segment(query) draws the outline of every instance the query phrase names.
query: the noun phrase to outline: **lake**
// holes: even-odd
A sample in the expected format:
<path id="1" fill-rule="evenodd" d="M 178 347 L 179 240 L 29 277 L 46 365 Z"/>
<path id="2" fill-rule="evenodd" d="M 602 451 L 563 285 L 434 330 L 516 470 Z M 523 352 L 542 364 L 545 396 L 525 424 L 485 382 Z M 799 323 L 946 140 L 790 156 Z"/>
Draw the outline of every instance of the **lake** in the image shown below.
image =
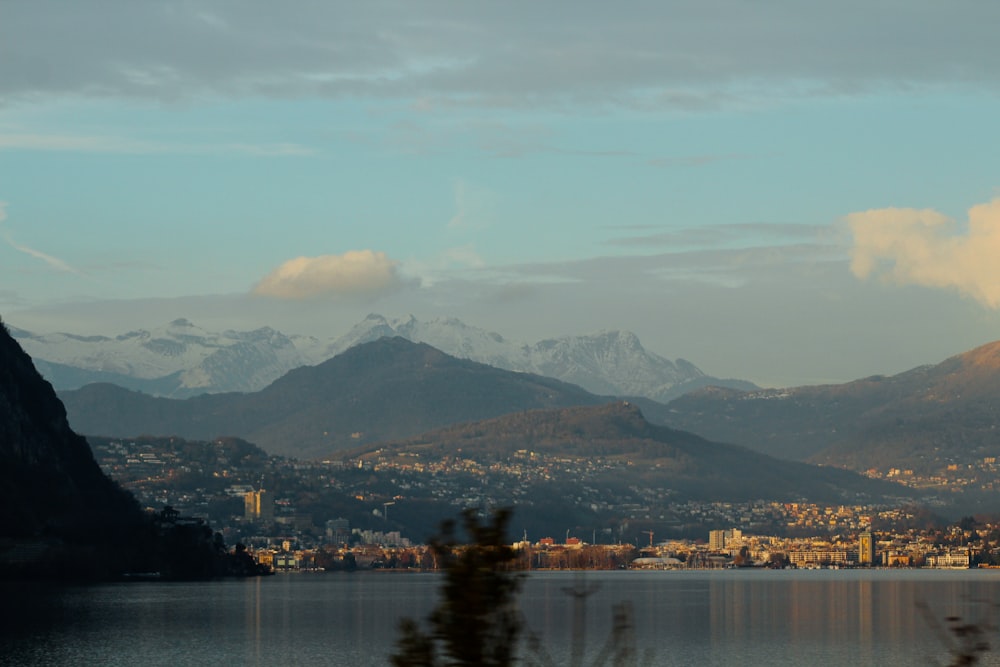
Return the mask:
<path id="1" fill-rule="evenodd" d="M 568 665 L 575 646 L 592 662 L 610 637 L 613 606 L 628 602 L 635 648 L 652 665 L 870 665 L 875 666 L 948 664 L 948 655 L 941 632 L 949 615 L 990 625 L 1000 597 L 1000 571 L 857 570 L 776 571 L 697 571 L 547 572 L 530 574 L 518 599 L 528 625 L 548 656 L 532 652 L 535 664 Z M 135 583 L 63 588 L 23 584 L 0 584 L 4 621 L 0 636 L 0 665 L 386 665 L 396 642 L 398 620 L 406 615 L 422 619 L 436 602 L 441 576 L 427 573 L 366 572 L 347 574 L 287 574 L 257 579 L 196 583 Z M 987 635 L 995 648 L 981 664 L 1000 665 L 1000 633 L 993 629 Z M 589 591 L 585 604 L 575 610 L 570 590 Z"/>

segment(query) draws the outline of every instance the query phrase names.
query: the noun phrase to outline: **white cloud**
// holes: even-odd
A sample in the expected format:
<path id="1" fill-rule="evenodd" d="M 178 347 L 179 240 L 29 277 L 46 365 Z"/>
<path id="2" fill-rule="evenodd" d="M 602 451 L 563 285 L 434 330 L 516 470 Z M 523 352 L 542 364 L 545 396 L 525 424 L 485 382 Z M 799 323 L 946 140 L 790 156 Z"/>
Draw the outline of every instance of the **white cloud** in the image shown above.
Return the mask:
<path id="1" fill-rule="evenodd" d="M 877 278 L 900 285 L 914 285 L 955 290 L 992 309 L 1000 309 L 1000 198 L 969 209 L 967 228 L 963 230 L 955 221 L 936 211 L 899 208 L 876 209 L 849 215 L 847 221 L 854 236 L 851 270 L 860 279 Z"/>
<path id="2" fill-rule="evenodd" d="M 392 260 L 383 253 L 370 250 L 348 251 L 341 255 L 326 255 L 314 257 L 300 257 L 286 261 L 262 279 L 252 290 L 254 295 L 296 300 L 327 297 L 372 297 L 396 291 L 406 284 L 400 275 L 398 262 Z"/>

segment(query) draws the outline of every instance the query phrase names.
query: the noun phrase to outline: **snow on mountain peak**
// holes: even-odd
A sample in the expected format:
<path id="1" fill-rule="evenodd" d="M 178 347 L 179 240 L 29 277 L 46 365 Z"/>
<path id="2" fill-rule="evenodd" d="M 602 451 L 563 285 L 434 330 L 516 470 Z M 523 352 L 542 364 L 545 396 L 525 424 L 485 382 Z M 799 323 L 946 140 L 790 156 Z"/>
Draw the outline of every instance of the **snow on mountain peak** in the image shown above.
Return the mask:
<path id="1" fill-rule="evenodd" d="M 220 333 L 207 331 L 181 317 L 150 331 L 139 329 L 113 338 L 52 334 L 41 336 L 11 328 L 27 352 L 46 363 L 50 374 L 66 368 L 65 376 L 48 378 L 58 389 L 73 389 L 89 381 L 110 381 L 152 393 L 180 396 L 206 392 L 259 390 L 293 368 L 320 363 L 358 344 L 394 336 L 429 345 L 451 355 L 509 370 L 535 373 L 577 384 L 595 394 L 625 396 L 644 396 L 665 401 L 678 394 L 679 388 L 707 380 L 702 372 L 691 363 L 680 359 L 675 362 L 645 350 L 634 332 L 607 330 L 584 336 L 566 336 L 527 344 L 506 339 L 497 333 L 474 327 L 452 317 L 422 321 L 411 315 L 393 320 L 372 312 L 341 337 L 329 341 L 305 336 L 288 336 L 268 326 L 245 332 L 226 330 Z M 87 373 L 100 374 L 87 381 Z"/>

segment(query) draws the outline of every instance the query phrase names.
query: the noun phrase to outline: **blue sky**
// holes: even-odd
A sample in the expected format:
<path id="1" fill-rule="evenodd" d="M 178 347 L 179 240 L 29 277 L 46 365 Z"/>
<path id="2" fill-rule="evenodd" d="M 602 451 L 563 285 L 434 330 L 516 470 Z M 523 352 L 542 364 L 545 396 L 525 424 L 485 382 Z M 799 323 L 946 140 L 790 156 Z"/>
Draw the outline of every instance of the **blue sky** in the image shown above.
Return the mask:
<path id="1" fill-rule="evenodd" d="M 425 318 L 453 316 L 521 341 L 619 328 L 633 330 L 655 353 L 688 359 L 707 372 L 776 386 L 825 382 L 900 371 L 1000 338 L 1000 175 L 1000 48 L 993 34 L 1000 8 L 989 2 L 717 2 L 607 3 L 292 2 L 33 2 L 6 0 L 0 16 L 0 313 L 13 325 L 34 330 L 113 334 L 186 316 L 205 328 L 273 326 L 284 331 L 336 336 L 369 312 Z"/>

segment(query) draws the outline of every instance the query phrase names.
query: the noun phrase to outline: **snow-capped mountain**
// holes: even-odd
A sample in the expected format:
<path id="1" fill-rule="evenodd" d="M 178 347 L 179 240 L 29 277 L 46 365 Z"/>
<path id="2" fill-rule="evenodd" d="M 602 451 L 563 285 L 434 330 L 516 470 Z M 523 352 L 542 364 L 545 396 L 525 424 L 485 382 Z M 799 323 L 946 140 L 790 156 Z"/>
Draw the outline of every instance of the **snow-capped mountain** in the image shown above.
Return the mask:
<path id="1" fill-rule="evenodd" d="M 157 329 L 133 331 L 113 338 L 62 333 L 39 335 L 11 327 L 11 333 L 34 359 L 42 374 L 58 389 L 76 389 L 90 382 L 105 381 L 156 395 L 183 397 L 203 393 L 260 390 L 295 367 L 318 364 L 356 345 L 388 336 L 399 336 L 418 343 L 426 343 L 450 355 L 514 371 L 535 373 L 573 383 L 597 395 L 644 396 L 660 401 L 667 401 L 692 389 L 712 384 L 746 389 L 754 386 L 749 383 L 708 377 L 687 360 L 671 361 L 644 349 L 635 334 L 622 331 L 607 331 L 585 336 L 567 336 L 526 345 L 451 318 L 421 321 L 412 316 L 392 320 L 373 313 L 337 339 L 325 341 L 311 337 L 289 336 L 267 327 L 247 332 L 209 332 L 182 318 Z"/>
<path id="2" fill-rule="evenodd" d="M 531 371 L 521 360 L 523 346 L 505 339 L 499 334 L 470 326 L 457 319 L 452 318 L 434 319 L 422 323 L 413 316 L 390 320 L 378 314 L 371 314 L 328 346 L 325 352 L 327 358 L 334 356 L 356 345 L 385 337 L 399 336 L 413 342 L 426 343 L 452 356 L 463 358 L 508 370 Z"/>
<path id="3" fill-rule="evenodd" d="M 527 350 L 533 372 L 580 385 L 594 393 L 627 396 L 646 396 L 655 400 L 665 401 L 678 395 L 678 389 L 710 381 L 702 371 L 692 364 L 682 359 L 671 361 L 645 350 L 634 333 L 623 331 L 605 331 L 594 335 L 566 337 L 541 341 Z"/>
<path id="4" fill-rule="evenodd" d="M 590 335 L 572 336 L 543 340 L 532 345 L 513 342 L 496 333 L 470 326 L 454 318 L 436 319 L 422 322 L 412 317 L 391 320 L 373 313 L 326 349 L 330 357 L 355 345 L 385 336 L 400 336 L 415 342 L 426 343 L 451 355 L 514 371 L 529 372 L 570 382 L 598 395 L 643 396 L 664 402 L 696 388 L 711 385 L 748 389 L 755 387 L 752 383 L 736 380 L 724 380 L 707 376 L 693 364 L 682 359 L 672 361 L 644 349 L 636 335 L 626 331 L 605 331 Z"/>
<path id="5" fill-rule="evenodd" d="M 302 339 L 297 347 L 295 340 L 271 328 L 263 328 L 247 332 L 227 331 L 216 333 L 199 328 L 186 319 L 177 319 L 158 329 L 132 331 L 112 338 L 103 336 L 78 336 L 66 333 L 38 335 L 11 327 L 11 333 L 34 360 L 42 374 L 58 389 L 72 389 L 94 381 L 106 381 L 153 394 L 180 397 L 202 393 L 257 390 L 294 368 L 313 363 L 298 347 L 308 348 L 308 339 Z"/>

